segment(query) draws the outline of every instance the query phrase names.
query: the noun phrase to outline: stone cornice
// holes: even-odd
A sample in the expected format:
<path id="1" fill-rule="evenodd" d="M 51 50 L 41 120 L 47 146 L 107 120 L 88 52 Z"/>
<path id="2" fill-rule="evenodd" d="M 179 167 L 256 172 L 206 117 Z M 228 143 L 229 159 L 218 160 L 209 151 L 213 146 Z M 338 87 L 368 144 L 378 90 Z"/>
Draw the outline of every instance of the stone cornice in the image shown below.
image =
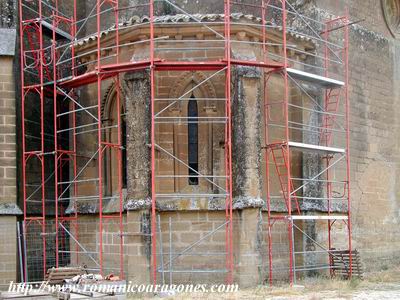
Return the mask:
<path id="1" fill-rule="evenodd" d="M 13 203 L 0 203 L 0 216 L 8 215 L 9 216 L 18 216 L 23 214 L 22 210 L 21 210 L 17 204 Z"/>
<path id="2" fill-rule="evenodd" d="M 215 34 L 223 35 L 224 29 L 223 15 L 213 14 L 195 15 L 201 22 L 188 19 L 186 15 L 175 15 L 159 17 L 154 28 L 154 37 L 159 39 L 164 37 L 169 40 L 180 40 L 184 39 L 212 41 L 224 41 Z M 119 24 L 119 41 L 120 45 L 130 45 L 121 47 L 121 52 L 125 51 L 129 52 L 136 47 L 148 46 L 150 35 L 150 29 L 147 16 L 142 17 L 134 16 L 127 22 Z M 249 42 L 254 46 L 261 48 L 261 43 L 263 38 L 261 26 L 261 19 L 251 15 L 233 14 L 231 17 L 231 40 Z M 96 53 L 94 50 L 97 46 L 98 35 L 94 34 L 78 41 L 75 46 L 77 54 L 82 55 L 82 61 L 86 62 L 95 60 Z M 314 44 L 310 39 L 302 35 L 289 33 L 287 42 L 295 45 L 302 52 L 296 52 L 293 50 L 288 50 L 288 55 L 292 56 L 296 55 L 303 59 L 307 56 L 303 53 L 314 49 Z M 282 28 L 276 24 L 268 23 L 270 27 L 267 31 L 268 42 L 272 44 L 269 46 L 269 51 L 278 52 L 282 41 Z M 102 48 L 111 47 L 106 50 L 102 50 L 102 56 L 109 56 L 114 53 L 115 35 L 115 26 L 105 30 L 100 33 Z M 239 46 L 239 43 L 232 43 L 232 49 Z M 86 51 L 89 55 L 83 55 Z M 244 45 L 251 45 L 248 42 Z"/>

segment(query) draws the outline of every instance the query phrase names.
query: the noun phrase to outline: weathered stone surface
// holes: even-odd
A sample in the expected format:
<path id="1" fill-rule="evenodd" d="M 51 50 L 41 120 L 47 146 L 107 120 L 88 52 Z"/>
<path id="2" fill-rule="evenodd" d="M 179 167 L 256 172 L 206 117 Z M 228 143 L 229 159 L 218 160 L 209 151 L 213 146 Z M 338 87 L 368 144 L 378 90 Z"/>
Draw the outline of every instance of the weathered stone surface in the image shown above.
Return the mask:
<path id="1" fill-rule="evenodd" d="M 351 21 L 366 18 L 364 22 L 350 26 L 350 68 L 351 184 L 353 237 L 354 245 L 361 251 L 363 259 L 368 261 L 368 270 L 398 264 L 400 241 L 399 201 L 400 187 L 398 183 L 400 127 L 398 115 L 400 91 L 400 43 L 393 39 L 385 26 L 378 0 L 354 0 L 349 2 Z M 235 232 L 235 266 L 239 281 L 243 284 L 265 282 L 267 263 L 255 270 L 258 259 L 267 261 L 266 242 L 259 236 L 268 236 L 265 229 L 266 215 L 264 211 L 264 225 L 252 208 L 266 207 L 260 194 L 262 176 L 260 170 L 260 156 L 262 152 L 260 140 L 260 104 L 262 77 L 256 68 L 244 67 L 235 69 L 232 77 L 233 85 L 233 154 L 235 222 L 240 223 Z M 143 234 L 138 236 L 128 236 L 128 240 L 136 240 L 128 245 L 130 277 L 149 282 L 150 239 L 148 235 L 150 223 L 147 210 L 150 206 L 149 125 L 149 75 L 145 71 L 126 75 L 123 79 L 123 89 L 127 110 L 128 142 L 128 193 L 124 205 L 131 227 L 129 232 Z M 157 203 L 157 209 L 161 214 L 164 251 L 169 247 L 166 237 L 169 216 L 173 216 L 172 243 L 175 252 L 189 245 L 225 222 L 225 199 L 210 197 L 202 199 L 187 199 Z M 338 14 L 336 1 L 326 0 L 316 1 L 300 0 L 295 2 L 296 7 L 311 17 L 320 21 Z M 274 226 L 273 240 L 275 253 L 274 260 L 278 266 L 287 267 L 288 257 L 287 222 L 277 222 Z M 310 197 L 323 197 L 324 193 L 319 183 L 307 184 L 302 193 L 306 197 L 301 203 L 301 209 L 306 213 L 327 212 L 326 201 L 315 201 Z M 301 157 L 301 165 L 296 167 L 298 174 L 311 179 L 323 169 L 324 163 L 320 156 L 306 154 Z M 223 169 L 223 133 L 215 128 L 209 131 L 213 134 L 212 145 L 212 161 L 210 169 L 214 174 Z M 327 222 L 308 221 L 298 225 L 308 234 L 319 242 L 327 244 Z M 177 95 L 171 92 L 177 82 L 188 84 L 172 72 L 163 78 L 158 92 L 163 95 Z M 224 252 L 224 233 L 222 229 L 203 245 L 204 252 L 215 248 Z M 333 233 L 340 237 L 335 247 L 346 247 L 346 223 L 335 222 Z M 95 249 L 98 236 L 92 234 L 97 230 L 90 225 L 98 221 L 95 214 L 82 231 L 90 237 L 87 243 Z M 311 251 L 316 249 L 314 243 L 300 235 L 296 235 L 296 249 Z M 171 150 L 182 150 L 167 143 L 175 135 L 185 133 L 166 126 L 164 141 Z M 97 203 L 83 203 L 78 206 L 79 213 L 98 213 Z M 222 1 L 216 6 L 207 0 L 201 8 L 202 12 L 215 14 L 221 9 Z M 244 47 L 238 51 L 233 51 L 233 57 L 255 59 L 256 55 Z M 186 10 L 199 12 L 197 1 L 176 1 Z M 15 113 L 12 107 L 6 107 L 15 100 L 11 90 L 3 90 L 3 95 L 11 95 L 4 103 L 5 112 Z M 105 212 L 116 212 L 119 198 L 114 196 L 109 202 L 105 202 Z M 222 77 L 216 77 L 207 88 L 208 93 L 213 88 L 218 92 L 223 89 Z M 347 212 L 347 203 L 335 201 L 330 209 L 334 212 Z M 285 211 L 284 201 L 273 201 L 271 209 L 274 213 Z M 84 157 L 91 156 L 95 140 L 85 140 L 87 152 L 78 153 Z M 168 184 L 161 187 L 169 192 L 182 191 L 171 179 Z M 196 59 L 214 58 L 221 54 L 199 51 Z M 168 59 L 179 59 L 188 58 L 180 52 L 165 52 Z M 198 257 L 191 257 L 180 267 L 199 266 Z M 82 99 L 89 99 L 87 105 L 94 105 L 90 101 L 96 98 L 92 90 L 82 94 Z M 171 7 L 156 7 L 156 12 L 183 13 Z M 5 69 L 3 88 L 9 88 L 11 70 Z M 147 48 L 139 48 L 133 58 L 143 58 L 147 56 Z M 160 160 L 161 168 L 178 168 L 167 159 Z M 213 103 L 205 109 L 214 113 L 220 112 L 220 108 Z M 118 240 L 104 233 L 111 241 L 105 245 L 112 247 L 117 246 Z M 10 188 L 4 198 L 6 207 L 15 189 Z M 88 33 L 94 32 L 93 19 L 88 22 Z M 311 265 L 317 260 L 314 254 L 304 263 Z M 318 143 L 311 134 L 303 142 Z M 4 139 L 10 148 L 10 133 L 4 133 Z M 191 20 L 181 15 L 177 19 L 169 16 L 169 20 Z M 314 94 L 322 92 L 309 86 L 307 90 Z M 308 125 L 318 125 L 320 121 L 315 117 Z M 91 9 L 94 1 L 87 1 L 84 5 Z M 302 22 L 297 21 L 290 24 L 300 28 Z M 251 38 L 243 33 L 237 33 L 242 39 Z M 91 186 L 85 190 L 96 192 L 96 187 Z M 110 27 L 110 19 L 102 25 L 106 28 Z M 177 115 L 184 111 L 184 106 L 180 106 Z M 206 266 L 216 266 L 210 261 L 206 261 Z M 343 193 L 335 188 L 335 196 Z M 257 271 L 262 275 L 258 278 L 254 275 Z M 3 153 L 10 153 L 14 149 L 8 149 Z M 12 180 L 13 170 L 8 170 Z M 128 1 L 120 1 L 123 7 Z M 49 214 L 53 211 L 49 203 Z M 199 75 L 184 74 L 187 77 Z"/>
<path id="2" fill-rule="evenodd" d="M 0 203 L 0 215 L 22 215 L 23 212 L 21 210 L 16 203 Z"/>
<path id="3" fill-rule="evenodd" d="M 4 285 L 8 285 L 10 281 L 17 281 L 18 252 L 17 241 L 16 237 L 17 233 L 17 217 L 10 215 L 5 216 L 0 216 L 0 237 L 1 243 L 0 250 L 0 284 Z"/>
<path id="4" fill-rule="evenodd" d="M 140 202 L 144 199 L 149 198 L 151 194 L 150 149 L 148 145 L 150 142 L 150 124 L 151 120 L 150 115 L 150 83 L 149 72 L 143 72 L 127 73 L 124 78 L 123 83 L 123 92 L 126 103 L 127 144 L 127 163 L 128 179 L 127 202 L 132 204 L 128 206 L 133 208 L 132 203 L 136 200 Z M 142 203 L 137 206 L 143 208 Z"/>
<path id="5" fill-rule="evenodd" d="M 0 56 L 4 55 L 5 56 L 14 56 L 15 54 L 16 31 L 16 29 L 10 29 L 0 28 L 0 42 L 1 40 L 0 47 Z"/>
<path id="6" fill-rule="evenodd" d="M 15 28 L 18 21 L 17 16 L 18 12 L 17 8 L 18 2 L 14 0 L 4 0 L 0 2 L 0 28 Z"/>
<path id="7" fill-rule="evenodd" d="M 350 26 L 350 83 L 350 144 L 351 178 L 350 184 L 353 238 L 353 246 L 359 250 L 364 261 L 370 262 L 365 266 L 369 270 L 378 270 L 382 267 L 397 264 L 400 260 L 398 251 L 400 231 L 399 226 L 399 203 L 398 164 L 400 157 L 398 152 L 399 146 L 399 125 L 398 118 L 400 90 L 399 79 L 400 70 L 399 66 L 400 48 L 398 40 L 393 39 L 385 23 L 379 1 L 362 1 L 356 0 L 348 2 L 351 20 L 364 20 L 360 23 Z M 333 2 L 328 0 L 318 1 L 317 7 L 307 7 L 305 11 L 310 17 L 322 20 L 332 15 L 337 15 L 337 9 Z M 318 222 L 316 229 L 312 229 L 319 242 L 326 242 L 327 238 L 323 222 Z M 342 224 L 334 224 L 334 234 L 342 241 L 346 241 L 342 234 L 347 228 Z M 344 202 L 341 206 L 333 207 L 335 211 L 345 211 L 348 207 Z M 326 208 L 308 203 L 308 209 L 326 210 Z M 337 195 L 343 194 L 342 190 L 336 189 Z"/>
<path id="8" fill-rule="evenodd" d="M 233 198 L 233 208 L 236 209 L 256 208 L 260 208 L 264 206 L 265 205 L 265 201 L 261 198 L 260 197 L 256 198 L 254 198 L 250 196 L 239 196 Z"/>
<path id="9" fill-rule="evenodd" d="M 123 207 L 127 210 L 137 210 L 146 209 L 151 207 L 151 198 L 148 198 L 144 199 L 128 199 Z"/>
<path id="10" fill-rule="evenodd" d="M 252 67 L 236 67 L 232 79 L 232 158 L 234 206 L 238 208 L 255 207 L 259 207 L 264 202 L 260 199 L 261 191 L 261 157 L 262 153 L 261 144 L 261 106 L 262 98 L 261 87 L 262 77 L 259 69 Z"/>

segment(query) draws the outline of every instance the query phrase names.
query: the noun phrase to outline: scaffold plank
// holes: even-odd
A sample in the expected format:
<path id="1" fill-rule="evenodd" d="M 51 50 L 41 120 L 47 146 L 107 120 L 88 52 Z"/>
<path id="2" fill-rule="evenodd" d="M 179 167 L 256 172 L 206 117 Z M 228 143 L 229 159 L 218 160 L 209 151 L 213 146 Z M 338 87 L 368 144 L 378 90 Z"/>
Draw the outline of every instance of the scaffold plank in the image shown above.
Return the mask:
<path id="1" fill-rule="evenodd" d="M 97 82 L 97 78 L 99 74 L 102 74 L 102 80 L 112 77 L 120 73 L 125 72 L 145 69 L 150 66 L 150 61 L 141 61 L 139 62 L 133 62 L 114 64 L 105 65 L 101 67 L 101 70 L 97 70 L 91 71 L 64 81 L 60 82 L 60 87 L 74 88 L 85 85 L 91 84 Z"/>
<path id="2" fill-rule="evenodd" d="M 200 61 L 196 62 L 194 61 L 190 62 L 186 61 L 159 61 L 154 63 L 156 71 L 211 71 L 223 69 L 227 66 L 227 63 L 222 61 Z"/>
<path id="3" fill-rule="evenodd" d="M 289 141 L 288 144 L 289 147 L 296 148 L 304 150 L 320 152 L 329 153 L 345 153 L 345 149 L 343 148 L 330 147 L 303 143 Z"/>
<path id="4" fill-rule="evenodd" d="M 73 39 L 73 37 L 69 34 L 57 27 L 56 28 L 51 24 L 43 20 L 41 20 L 41 22 L 43 33 L 52 38 L 53 31 L 54 29 L 56 40 L 67 40 L 72 41 Z"/>
<path id="5" fill-rule="evenodd" d="M 273 61 L 264 62 L 260 61 L 239 60 L 233 59 L 232 58 L 231 63 L 233 65 L 252 66 L 256 67 L 260 67 L 270 69 L 276 69 L 283 68 L 284 65 L 281 63 Z"/>
<path id="6" fill-rule="evenodd" d="M 327 215 L 323 216 L 319 215 L 292 215 L 291 218 L 293 220 L 347 220 L 348 218 L 348 216 L 340 215 Z"/>
<path id="7" fill-rule="evenodd" d="M 326 88 L 339 88 L 343 86 L 344 86 L 344 82 L 334 79 L 307 72 L 291 68 L 287 68 L 286 70 L 290 77 L 297 80 L 309 82 L 320 86 Z"/>

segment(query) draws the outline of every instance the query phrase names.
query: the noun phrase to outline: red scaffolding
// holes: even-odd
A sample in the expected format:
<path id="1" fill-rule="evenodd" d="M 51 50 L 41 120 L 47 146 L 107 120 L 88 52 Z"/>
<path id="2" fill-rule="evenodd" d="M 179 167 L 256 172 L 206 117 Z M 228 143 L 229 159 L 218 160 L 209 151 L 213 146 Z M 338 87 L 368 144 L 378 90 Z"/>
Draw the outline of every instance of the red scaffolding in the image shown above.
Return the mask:
<path id="1" fill-rule="evenodd" d="M 306 25 L 316 37 L 316 41 L 323 50 L 317 50 L 318 63 L 304 65 L 303 71 L 293 66 L 297 63 L 290 60 L 288 54 L 292 47 L 288 45 L 286 32 L 290 31 L 287 19 L 292 14 L 298 13 L 290 3 L 282 1 L 283 58 L 283 69 L 278 71 L 283 84 L 282 98 L 274 99 L 268 95 L 268 86 L 275 71 L 268 74 L 265 79 L 265 152 L 267 187 L 269 266 L 269 283 L 273 283 L 274 275 L 283 269 L 274 268 L 273 257 L 273 229 L 275 223 L 283 222 L 287 226 L 288 244 L 288 275 L 291 285 L 297 280 L 298 273 L 329 269 L 331 275 L 342 275 L 348 278 L 352 277 L 351 217 L 350 192 L 349 129 L 349 103 L 348 84 L 349 80 L 348 59 L 348 16 L 336 17 L 319 24 L 320 32 L 312 27 L 313 20 L 302 18 Z M 323 169 L 308 177 L 293 175 L 293 158 L 296 153 L 303 156 L 307 153 L 318 157 Z M 340 247 L 347 244 L 348 261 L 338 257 L 346 271 L 342 274 L 334 268 L 333 261 L 341 250 L 336 249 L 334 226 L 335 222 L 344 222 L 347 236 L 346 242 L 341 241 Z M 308 222 L 318 222 L 328 223 L 327 241 L 320 241 L 314 236 L 310 236 L 302 227 Z M 296 232 L 320 251 L 295 248 L 295 237 Z M 309 212 L 314 209 L 301 209 L 305 201 L 318 201 L 325 209 L 323 213 Z M 292 92 L 293 87 L 302 93 L 312 105 L 307 105 L 306 100 L 298 104 L 294 103 Z M 323 263 L 306 263 L 306 256 L 320 254 L 327 255 Z M 321 104 L 318 100 L 318 94 L 310 95 L 310 86 L 324 92 L 324 99 Z M 318 196 L 307 196 L 304 189 L 313 184 L 318 186 L 314 189 Z M 283 209 L 278 213 L 272 207 L 273 200 L 284 202 Z M 274 176 L 277 180 L 279 196 L 275 193 L 271 183 Z M 279 120 L 273 118 L 272 113 L 278 108 L 282 114 Z M 334 212 L 333 206 L 339 203 L 343 207 L 338 211 Z M 281 127 L 281 134 L 270 133 L 277 127 Z M 320 120 L 312 124 L 312 117 L 316 117 Z M 296 119 L 295 112 L 300 112 L 301 117 Z M 303 265 L 297 265 L 296 261 L 303 260 Z M 342 191 L 337 198 L 338 190 Z M 300 132 L 302 137 L 296 136 Z"/>
<path id="2" fill-rule="evenodd" d="M 312 20 L 299 14 L 287 1 L 261 0 L 253 4 L 223 0 L 222 22 L 205 22 L 172 2 L 163 0 L 192 22 L 215 36 L 209 43 L 222 46 L 223 54 L 216 59 L 172 60 L 162 57 L 160 44 L 168 45 L 169 37 L 160 37 L 160 23 L 153 0 L 136 6 L 120 7 L 117 0 L 97 1 L 90 14 L 81 20 L 77 18 L 77 0 L 73 0 L 73 11 L 68 15 L 59 8 L 60 1 L 37 1 L 19 0 L 20 25 L 22 104 L 23 192 L 25 233 L 34 222 L 40 224 L 44 275 L 48 266 L 46 255 L 49 236 L 54 237 L 55 256 L 51 266 L 60 267 L 61 257 L 67 253 L 84 253 L 97 265 L 99 273 L 104 273 L 103 231 L 106 222 L 114 220 L 119 224 L 119 274 L 124 277 L 124 236 L 122 172 L 122 132 L 120 74 L 125 72 L 149 70 L 151 90 L 150 104 L 151 112 L 151 211 L 152 275 L 154 284 L 160 272 L 164 272 L 164 263 L 157 264 L 157 202 L 180 196 L 172 194 L 160 194 L 157 189 L 156 151 L 163 152 L 190 169 L 195 177 L 202 178 L 219 190 L 212 196 L 225 198 L 225 249 L 227 282 L 232 282 L 234 274 L 232 184 L 232 136 L 231 81 L 232 66 L 241 65 L 261 68 L 265 79 L 264 98 L 266 182 L 266 210 L 268 215 L 269 280 L 272 284 L 273 263 L 272 248 L 273 225 L 277 221 L 283 221 L 288 225 L 289 276 L 291 284 L 302 269 L 296 268 L 296 253 L 294 243 L 294 229 L 300 230 L 295 221 L 328 220 L 328 246 L 325 250 L 330 259 L 334 254 L 331 232 L 335 220 L 344 220 L 348 228 L 349 272 L 351 277 L 351 238 L 349 172 L 348 17 L 333 18 L 316 28 L 325 27 L 319 32 L 310 25 Z M 156 133 L 162 120 L 161 113 L 179 101 L 188 101 L 188 91 L 160 110 L 157 110 L 157 73 L 177 71 L 204 71 L 212 74 L 195 86 L 193 90 L 216 75 L 224 77 L 224 115 L 202 121 L 224 124 L 224 148 L 223 187 L 209 175 L 201 173 L 163 148 L 157 141 Z M 149 38 L 139 42 L 148 45 L 148 58 L 128 62 L 120 60 L 120 48 L 131 45 L 120 44 L 119 36 L 121 11 L 133 11 L 147 9 L 148 21 L 139 25 L 147 29 Z M 90 181 L 96 183 L 96 195 L 89 196 L 96 202 L 98 218 L 98 249 L 96 257 L 79 242 L 79 184 Z M 303 89 L 302 82 L 325 88 L 324 107 L 317 103 L 315 112 L 323 118 L 321 127 L 291 122 L 290 109 L 296 106 L 291 102 L 290 89 L 294 84 Z M 260 16 L 257 24 L 241 23 L 261 31 L 261 41 L 247 41 L 247 45 L 255 45 L 262 49 L 262 58 L 244 58 L 232 57 L 232 45 L 245 41 L 232 40 L 232 14 L 244 11 L 259 12 Z M 293 150 L 323 153 L 325 169 L 311 178 L 301 178 L 302 184 L 297 184 L 291 173 L 291 152 Z M 103 214 L 104 189 L 104 157 L 106 152 L 114 152 L 117 158 L 118 211 L 111 214 Z M 104 131 L 109 129 L 102 123 L 102 83 L 112 79 L 116 87 L 117 122 L 113 127 L 117 132 L 117 141 L 105 139 Z M 327 202 L 327 215 L 302 215 L 301 202 L 308 197 L 299 195 L 301 190 L 312 181 L 325 183 L 326 187 L 320 189 L 328 195 L 319 199 Z M 312 71 L 299 70 L 310 66 L 290 59 L 288 52 L 302 52 L 288 43 L 288 36 L 298 34 L 324 47 L 323 55 L 319 56 L 318 51 L 305 53 L 319 62 L 311 66 Z M 79 147 L 76 137 L 81 134 L 96 134 L 96 150 L 82 166 L 78 165 Z M 85 64 L 92 68 L 81 72 L 85 65 L 79 61 L 83 54 L 76 55 L 75 48 L 88 37 L 96 39 L 95 59 Z M 28 134 L 26 109 L 35 106 L 40 111 L 38 145 L 34 148 Z M 345 215 L 334 214 L 331 209 L 335 182 L 344 185 L 347 211 Z M 270 185 L 272 174 L 270 165 L 274 165 L 279 184 L 280 196 L 277 201 L 283 201 L 285 209 L 277 215 L 271 207 L 272 194 Z M 102 45 L 103 19 L 108 11 L 114 15 L 112 46 Z M 276 138 L 271 135 L 272 107 L 281 107 L 284 134 Z M 278 73 L 283 81 L 283 97 L 277 101 L 269 97 L 269 79 Z M 89 84 L 96 84 L 97 100 L 91 107 L 80 100 L 78 89 Z M 304 131 L 311 127 L 320 139 L 315 143 L 305 143 L 292 140 L 292 130 Z M 341 105 L 344 105 L 344 147 L 338 147 L 333 143 Z M 345 162 L 345 180 L 331 180 L 332 167 L 337 165 L 336 154 Z M 95 162 L 97 178 L 80 178 L 86 167 Z M 268 35 L 271 30 L 282 31 L 282 44 L 272 43 Z M 85 36 L 81 31 L 89 19 L 95 19 L 95 31 Z M 338 48 L 330 36 L 343 29 L 343 45 Z M 93 122 L 89 124 L 78 124 L 77 113 L 85 113 Z M 67 236 L 74 241 L 75 249 L 66 250 L 61 247 Z M 297 32 L 292 25 L 295 18 L 304 23 L 305 32 Z M 31 169 L 40 170 L 40 182 L 34 188 Z M 33 199 L 40 209 L 34 213 L 29 209 Z M 194 43 L 190 44 L 186 49 L 176 47 L 177 51 L 191 51 Z M 52 99 L 52 113 L 48 112 L 47 98 Z M 51 132 L 46 134 L 45 123 L 53 124 Z M 28 268 L 25 256 L 24 277 L 27 281 Z M 63 203 L 68 203 L 72 209 L 67 215 Z M 54 220 L 54 227 L 48 228 L 48 218 Z M 112 60 L 105 53 L 110 50 L 114 51 Z M 65 164 L 69 170 L 69 178 L 65 179 Z M 204 197 L 208 195 L 192 193 L 191 197 Z M 49 133 L 53 138 L 49 145 L 46 140 Z M 52 208 L 52 213 L 45 212 L 49 204 Z M 313 109 L 301 107 L 302 112 Z M 344 71 L 341 75 L 337 65 Z M 322 68 L 317 69 L 322 59 Z M 32 197 L 39 192 L 41 197 Z M 79 254 L 75 263 L 79 264 Z"/>

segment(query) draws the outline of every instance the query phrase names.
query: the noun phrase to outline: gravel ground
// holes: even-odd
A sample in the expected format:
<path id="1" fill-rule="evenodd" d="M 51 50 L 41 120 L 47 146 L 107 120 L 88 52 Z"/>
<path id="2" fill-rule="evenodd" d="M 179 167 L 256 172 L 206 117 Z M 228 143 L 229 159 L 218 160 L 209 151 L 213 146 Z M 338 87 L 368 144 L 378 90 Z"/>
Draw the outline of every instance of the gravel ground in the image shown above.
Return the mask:
<path id="1" fill-rule="evenodd" d="M 293 291 L 289 289 L 279 292 L 280 295 L 273 295 L 278 293 L 265 290 L 266 291 L 259 290 L 256 292 L 249 290 L 243 290 L 234 294 L 208 294 L 196 295 L 192 294 L 178 295 L 169 299 L 241 299 L 263 299 L 286 300 L 346 300 L 350 299 L 361 300 L 382 300 L 389 299 L 391 300 L 400 299 L 400 284 L 390 286 L 390 288 L 387 286 L 381 287 L 377 286 L 373 288 L 365 288 L 352 290 L 337 290 L 305 291 Z"/>
<path id="2" fill-rule="evenodd" d="M 303 281 L 292 287 L 285 286 L 272 288 L 263 286 L 251 289 L 245 289 L 233 294 L 178 295 L 172 298 L 177 299 L 263 299 L 286 300 L 290 299 L 307 300 L 340 300 L 344 299 L 367 300 L 381 300 L 389 299 L 391 300 L 400 299 L 400 268 L 383 271 L 375 273 L 366 274 L 363 280 L 354 280 L 348 281 L 319 278 L 309 279 Z"/>
<path id="3" fill-rule="evenodd" d="M 203 300 L 210 299 L 230 299 L 234 300 L 239 299 L 251 299 L 298 300 L 337 300 L 351 299 L 360 300 L 383 300 L 387 299 L 394 300 L 400 299 L 400 267 L 395 269 L 366 274 L 363 280 L 335 280 L 323 278 L 314 278 L 301 281 L 296 285 L 292 287 L 285 285 L 278 287 L 273 287 L 261 286 L 249 289 L 243 289 L 235 293 L 218 293 L 211 294 L 203 293 L 181 294 L 176 294 L 170 297 L 152 297 L 150 294 L 144 297 L 138 296 L 130 298 L 131 299 L 182 299 L 199 299 Z"/>

